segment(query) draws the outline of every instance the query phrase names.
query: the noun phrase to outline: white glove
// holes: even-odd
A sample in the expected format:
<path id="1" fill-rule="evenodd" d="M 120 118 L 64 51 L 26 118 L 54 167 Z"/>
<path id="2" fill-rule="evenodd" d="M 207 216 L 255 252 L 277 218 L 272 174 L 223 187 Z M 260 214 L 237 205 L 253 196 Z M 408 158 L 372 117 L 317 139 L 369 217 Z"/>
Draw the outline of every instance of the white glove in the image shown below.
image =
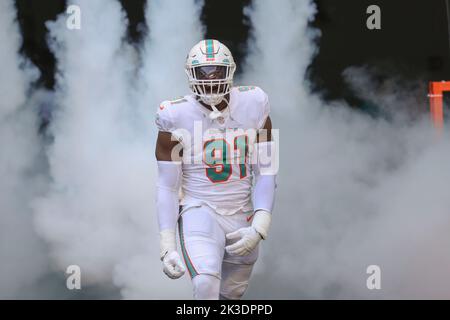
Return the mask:
<path id="1" fill-rule="evenodd" d="M 239 239 L 238 241 L 230 245 L 225 247 L 226 250 L 230 255 L 241 256 L 249 254 L 258 244 L 262 239 L 261 235 L 257 232 L 253 226 L 241 228 L 233 232 L 226 235 L 227 240 L 232 240 Z"/>
<path id="2" fill-rule="evenodd" d="M 164 256 L 163 261 L 163 271 L 169 278 L 173 279 L 177 279 L 181 277 L 185 272 L 185 268 L 179 255 L 177 251 L 171 251 Z"/>
<path id="3" fill-rule="evenodd" d="M 176 236 L 174 230 L 167 229 L 160 232 L 160 246 L 161 252 L 160 256 L 163 263 L 163 271 L 169 278 L 174 279 L 180 278 L 185 272 L 185 268 L 181 259 L 176 249 Z"/>
<path id="4" fill-rule="evenodd" d="M 226 251 L 231 255 L 235 255 L 240 256 L 247 255 L 255 249 L 259 242 L 267 237 L 268 230 L 270 226 L 271 218 L 271 213 L 267 211 L 263 210 L 258 210 L 255 214 L 253 218 L 252 225 L 248 227 L 241 228 L 233 232 L 226 235 L 227 240 L 232 240 L 239 239 L 238 241 L 230 245 L 225 247 Z"/>

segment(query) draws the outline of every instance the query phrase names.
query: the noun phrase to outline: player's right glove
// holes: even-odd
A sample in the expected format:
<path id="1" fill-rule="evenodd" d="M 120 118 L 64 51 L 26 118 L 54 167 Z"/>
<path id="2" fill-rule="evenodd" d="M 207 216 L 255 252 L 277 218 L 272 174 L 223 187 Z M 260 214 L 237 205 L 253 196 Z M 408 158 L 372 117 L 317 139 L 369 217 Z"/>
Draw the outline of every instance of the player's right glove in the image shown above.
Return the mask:
<path id="1" fill-rule="evenodd" d="M 176 250 L 176 238 L 174 230 L 164 230 L 160 232 L 160 235 L 161 259 L 163 263 L 163 271 L 169 278 L 174 279 L 180 278 L 185 272 L 185 268 L 181 259 L 181 258 Z"/>

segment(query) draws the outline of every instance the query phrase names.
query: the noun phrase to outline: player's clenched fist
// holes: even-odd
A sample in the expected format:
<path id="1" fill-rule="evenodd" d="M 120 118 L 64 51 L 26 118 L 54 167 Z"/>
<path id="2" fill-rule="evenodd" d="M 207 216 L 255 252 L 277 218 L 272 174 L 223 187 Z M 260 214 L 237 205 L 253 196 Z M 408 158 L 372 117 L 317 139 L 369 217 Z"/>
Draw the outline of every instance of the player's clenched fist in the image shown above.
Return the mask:
<path id="1" fill-rule="evenodd" d="M 185 268 L 181 259 L 176 249 L 176 238 L 174 230 L 164 230 L 160 232 L 160 247 L 161 251 L 160 256 L 163 263 L 163 271 L 169 278 L 174 279 L 180 278 L 185 272 Z"/>
<path id="2" fill-rule="evenodd" d="M 180 278 L 185 272 L 185 268 L 179 255 L 177 251 L 173 251 L 171 252 L 166 254 L 163 259 L 163 270 L 164 272 L 169 278 L 174 279 Z"/>

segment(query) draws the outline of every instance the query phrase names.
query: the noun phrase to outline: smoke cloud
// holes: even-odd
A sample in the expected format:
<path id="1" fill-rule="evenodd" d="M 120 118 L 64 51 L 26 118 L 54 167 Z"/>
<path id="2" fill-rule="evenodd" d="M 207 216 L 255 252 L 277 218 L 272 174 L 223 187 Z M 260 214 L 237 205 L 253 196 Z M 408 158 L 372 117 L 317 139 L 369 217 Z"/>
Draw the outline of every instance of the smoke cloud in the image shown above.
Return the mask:
<path id="1" fill-rule="evenodd" d="M 145 15 L 149 31 L 145 39 L 142 50 L 142 66 L 139 70 L 139 76 L 140 82 L 137 87 L 136 99 L 141 111 L 142 118 L 146 119 L 144 128 L 150 131 L 145 138 L 147 145 L 151 154 L 147 164 L 153 170 L 156 166 L 153 153 L 155 145 L 157 131 L 153 120 L 158 106 L 162 100 L 171 100 L 185 94 L 187 87 L 187 82 L 184 70 L 185 57 L 192 45 L 203 38 L 203 29 L 200 23 L 200 11 L 204 1 L 190 0 L 181 2 L 176 0 L 164 1 L 151 0 L 147 4 Z M 159 256 L 159 245 L 153 196 L 155 175 L 152 171 L 152 177 L 147 181 L 151 185 L 152 193 L 150 201 L 151 207 L 146 214 L 151 216 L 151 226 L 152 242 L 147 245 L 152 247 L 152 255 L 142 256 L 137 256 L 120 264 L 117 269 L 116 276 L 116 283 L 122 287 L 122 293 L 125 298 L 176 299 L 188 299 L 192 297 L 190 281 L 188 275 L 176 281 L 168 279 L 162 272 L 161 261 L 154 259 Z"/>
<path id="2" fill-rule="evenodd" d="M 18 26 L 16 20 L 16 10 L 12 1 L 7 0 L 0 3 L 0 104 L 0 208 L 0 298 L 6 299 L 18 297 L 25 298 L 36 294 L 33 288 L 36 281 L 47 272 L 47 259 L 44 246 L 38 239 L 33 227 L 32 218 L 32 212 L 29 206 L 30 201 L 45 188 L 45 178 L 36 170 L 42 163 L 41 145 L 37 135 L 37 113 L 27 96 L 30 89 L 30 85 L 36 78 L 38 74 L 37 70 L 19 54 L 21 40 Z"/>
<path id="3" fill-rule="evenodd" d="M 50 31 L 50 44 L 58 63 L 57 86 L 55 97 L 59 108 L 54 112 L 50 130 L 54 140 L 47 153 L 49 159 L 52 182 L 48 193 L 34 202 L 36 226 L 41 236 L 48 242 L 55 270 L 64 271 L 70 265 L 78 265 L 81 269 L 83 286 L 111 284 L 114 267 L 122 261 L 146 250 L 146 243 L 150 243 L 151 209 L 147 200 L 151 195 L 151 180 L 152 172 L 148 160 L 151 154 L 132 126 L 133 116 L 133 106 L 129 104 L 129 89 L 133 81 L 134 54 L 124 41 L 127 22 L 118 2 L 112 1 L 77 1 L 82 13 L 82 30 L 69 30 L 66 26 L 66 15 L 61 15 L 56 22 L 48 23 Z"/>
<path id="4" fill-rule="evenodd" d="M 192 43 L 201 39 L 201 27 L 198 21 L 200 4 L 185 0 L 182 5 L 176 1 L 149 1 L 146 14 L 149 32 L 142 49 L 129 45 L 125 38 L 128 22 L 118 2 L 106 0 L 94 1 L 80 0 L 72 3 L 80 7 L 82 15 L 82 29 L 70 30 L 65 27 L 67 17 L 63 14 L 56 22 L 47 24 L 50 30 L 50 44 L 58 63 L 56 98 L 59 109 L 54 113 L 51 129 L 54 141 L 48 152 L 52 182 L 49 193 L 35 201 L 36 223 L 39 233 L 49 244 L 54 269 L 62 271 L 70 265 L 79 265 L 82 273 L 82 285 L 93 291 L 100 287 L 100 292 L 107 291 L 110 297 L 139 298 L 187 298 L 191 296 L 188 277 L 177 283 L 165 278 L 159 258 L 159 245 L 154 204 L 155 171 L 154 151 L 156 136 L 153 118 L 160 101 L 172 98 L 185 84 L 183 64 L 187 50 Z M 113 284 L 118 290 L 110 289 Z"/>
<path id="5" fill-rule="evenodd" d="M 423 107 L 425 90 L 418 82 L 391 79 L 380 85 L 374 81 L 370 69 L 349 67 L 343 75 L 358 95 L 378 106 L 388 117 L 373 118 L 352 110 L 342 102 L 329 103 L 322 101 L 320 94 L 313 93 L 305 76 L 316 51 L 315 40 L 320 34 L 307 24 L 314 18 L 316 10 L 313 1 L 286 1 L 282 7 L 269 0 L 255 1 L 247 11 L 253 26 L 253 37 L 242 81 L 260 85 L 267 91 L 271 100 L 274 127 L 280 129 L 280 169 L 277 201 L 270 238 L 263 245 L 262 255 L 246 298 L 449 298 L 450 281 L 445 272 L 449 266 L 450 255 L 445 245 L 450 239 L 446 227 L 450 222 L 450 216 L 446 213 L 450 200 L 444 195 L 450 186 L 446 165 L 449 155 L 447 133 L 438 140 L 427 119 L 412 117 L 404 111 Z M 377 265 L 381 268 L 382 290 L 369 290 L 366 286 L 366 270 L 369 265 Z"/>

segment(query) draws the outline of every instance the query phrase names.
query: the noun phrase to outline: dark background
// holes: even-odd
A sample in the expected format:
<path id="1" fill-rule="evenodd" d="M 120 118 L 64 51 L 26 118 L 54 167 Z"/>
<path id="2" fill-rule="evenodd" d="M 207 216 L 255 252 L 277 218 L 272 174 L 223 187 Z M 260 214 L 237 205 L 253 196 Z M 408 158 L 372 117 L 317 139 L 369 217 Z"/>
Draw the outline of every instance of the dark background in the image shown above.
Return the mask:
<path id="1" fill-rule="evenodd" d="M 353 106 L 358 106 L 359 100 L 353 96 L 342 77 L 342 72 L 346 67 L 366 65 L 375 66 L 391 75 L 424 81 L 450 79 L 450 51 L 445 0 L 380 0 L 376 1 L 360 0 L 315 0 L 319 11 L 312 26 L 320 29 L 322 34 L 319 40 L 320 50 L 309 70 L 309 76 L 313 81 L 314 88 L 321 91 L 326 99 L 344 99 Z M 46 44 L 46 32 L 45 21 L 55 19 L 58 14 L 65 10 L 65 0 L 16 0 L 19 22 L 24 38 L 22 50 L 43 72 L 38 84 L 50 89 L 54 86 L 55 61 Z M 206 27 L 206 38 L 218 38 L 231 48 L 238 63 L 245 56 L 247 39 L 249 32 L 249 22 L 243 14 L 243 7 L 251 4 L 251 0 L 229 1 L 225 7 L 221 1 L 206 0 L 201 18 Z M 139 44 L 147 29 L 144 20 L 144 12 L 145 0 L 120 0 L 130 20 L 129 35 L 130 41 Z M 366 25 L 366 8 L 372 4 L 380 5 L 382 12 L 382 30 L 367 30 Z"/>

